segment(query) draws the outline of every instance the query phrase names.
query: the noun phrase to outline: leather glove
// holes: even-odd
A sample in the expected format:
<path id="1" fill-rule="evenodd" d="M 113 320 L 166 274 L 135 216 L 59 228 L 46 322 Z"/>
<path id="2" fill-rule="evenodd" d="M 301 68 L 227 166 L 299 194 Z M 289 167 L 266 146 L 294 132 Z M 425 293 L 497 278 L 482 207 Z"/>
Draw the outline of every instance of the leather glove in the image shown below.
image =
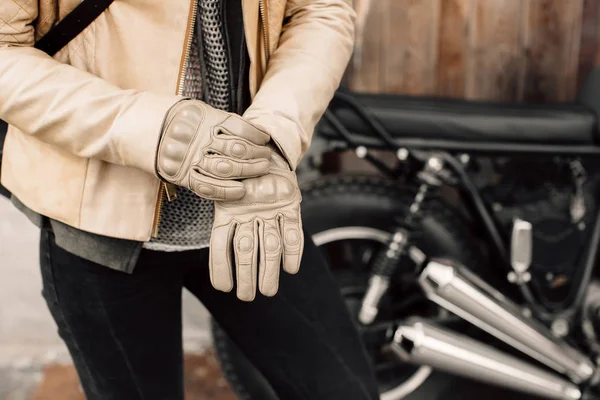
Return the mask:
<path id="1" fill-rule="evenodd" d="M 271 151 L 266 145 L 271 137 L 260 129 L 237 115 L 216 109 L 203 102 L 195 100 L 182 100 L 170 109 L 164 122 L 156 159 L 156 170 L 159 177 L 170 183 L 187 188 L 204 198 L 215 200 L 232 200 L 241 199 L 245 193 L 244 184 L 235 180 L 265 175 L 268 171 Z"/>
<path id="2" fill-rule="evenodd" d="M 241 200 L 232 202 L 215 202 L 214 223 L 211 237 L 209 266 L 211 283 L 217 290 L 228 292 L 232 291 L 235 277 L 237 286 L 237 298 L 246 301 L 251 301 L 255 298 L 257 284 L 261 293 L 266 296 L 274 296 L 278 290 L 281 265 L 286 273 L 295 274 L 299 270 L 304 243 L 300 211 L 301 195 L 295 173 L 291 171 L 288 163 L 274 149 L 272 153 L 269 173 L 261 177 L 244 180 L 246 194 Z"/>

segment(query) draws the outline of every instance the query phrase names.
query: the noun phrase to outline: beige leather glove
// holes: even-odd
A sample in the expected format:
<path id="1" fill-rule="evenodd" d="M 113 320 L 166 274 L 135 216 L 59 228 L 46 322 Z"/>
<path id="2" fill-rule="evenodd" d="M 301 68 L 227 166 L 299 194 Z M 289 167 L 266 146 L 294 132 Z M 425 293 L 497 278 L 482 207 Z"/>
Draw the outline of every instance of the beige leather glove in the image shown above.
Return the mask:
<path id="1" fill-rule="evenodd" d="M 295 173 L 291 171 L 287 163 L 275 149 L 272 153 L 269 173 L 261 177 L 243 180 L 247 193 L 241 200 L 232 202 L 215 202 L 215 217 L 210 246 L 210 277 L 212 285 L 218 290 L 228 292 L 232 291 L 235 275 L 238 298 L 245 301 L 251 301 L 256 297 L 256 285 L 264 296 L 274 296 L 278 290 L 281 265 L 286 273 L 295 274 L 299 269 L 304 243 L 300 211 L 301 196 Z"/>
<path id="2" fill-rule="evenodd" d="M 271 150 L 265 145 L 270 141 L 270 136 L 254 125 L 237 115 L 216 109 L 203 102 L 195 100 L 183 100 L 172 107 L 165 119 L 156 159 L 156 170 L 159 177 L 173 184 L 191 189 L 199 196 L 214 200 L 232 200 L 241 199 L 245 193 L 244 184 L 235 180 L 260 176 L 268 172 Z"/>

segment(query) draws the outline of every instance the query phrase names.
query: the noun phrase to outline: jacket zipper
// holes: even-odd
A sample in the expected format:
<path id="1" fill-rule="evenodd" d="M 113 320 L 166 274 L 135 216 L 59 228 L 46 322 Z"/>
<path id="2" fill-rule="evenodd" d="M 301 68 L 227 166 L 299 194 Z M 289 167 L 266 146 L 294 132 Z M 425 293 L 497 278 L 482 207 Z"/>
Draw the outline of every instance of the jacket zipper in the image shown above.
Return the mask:
<path id="1" fill-rule="evenodd" d="M 180 68 L 177 87 L 177 95 L 181 96 L 183 94 L 184 84 L 183 76 L 185 72 L 185 69 L 189 61 L 196 19 L 198 0 L 191 0 L 191 10 L 190 15 L 188 18 L 188 25 L 187 27 L 183 59 Z M 162 182 L 160 187 L 152 233 L 152 237 L 156 238 L 158 235 L 159 227 L 161 220 L 161 213 L 165 198 L 170 202 L 176 199 L 177 195 L 175 186 L 169 183 Z"/>
<path id="2" fill-rule="evenodd" d="M 268 18 L 267 13 L 266 0 L 259 0 L 259 8 L 262 25 L 263 36 L 265 48 L 265 57 L 267 64 L 270 57 L 270 47 L 268 33 L 268 24 L 267 26 Z"/>

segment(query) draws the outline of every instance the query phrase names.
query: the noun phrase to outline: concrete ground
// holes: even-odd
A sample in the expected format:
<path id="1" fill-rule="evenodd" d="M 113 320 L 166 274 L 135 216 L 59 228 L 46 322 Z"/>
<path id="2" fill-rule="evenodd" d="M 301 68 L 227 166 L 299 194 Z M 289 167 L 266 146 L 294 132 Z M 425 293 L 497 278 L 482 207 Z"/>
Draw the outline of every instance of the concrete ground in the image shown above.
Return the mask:
<path id="1" fill-rule="evenodd" d="M 13 207 L 4 197 L 0 197 L 0 400 L 27 400 L 37 390 L 36 399 L 41 399 L 38 386 L 48 387 L 47 379 L 49 371 L 56 375 L 62 365 L 68 365 L 69 357 L 65 347 L 58 336 L 53 322 L 41 296 L 41 280 L 38 267 L 38 229 Z M 184 346 L 192 361 L 206 363 L 206 359 L 197 360 L 192 356 L 204 354 L 211 344 L 208 326 L 209 315 L 199 302 L 185 291 L 184 295 Z M 73 373 L 67 366 L 63 374 Z"/>

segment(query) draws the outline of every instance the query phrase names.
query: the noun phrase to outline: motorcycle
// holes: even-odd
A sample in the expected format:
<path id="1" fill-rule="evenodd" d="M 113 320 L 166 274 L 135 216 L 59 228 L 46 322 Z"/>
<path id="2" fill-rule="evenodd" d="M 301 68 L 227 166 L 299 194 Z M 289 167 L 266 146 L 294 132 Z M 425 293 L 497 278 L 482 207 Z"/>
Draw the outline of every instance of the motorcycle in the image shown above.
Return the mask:
<path id="1" fill-rule="evenodd" d="M 391 95 L 358 94 L 339 90 L 318 126 L 312 150 L 305 158 L 305 170 L 314 174 L 322 153 L 353 150 L 357 157 L 371 163 L 380 173 L 363 175 L 324 175 L 302 180 L 304 224 L 327 259 L 367 349 L 379 383 L 382 400 L 417 399 L 535 398 L 556 399 L 600 399 L 600 270 L 597 266 L 600 237 L 600 124 L 600 68 L 591 73 L 574 103 L 526 105 Z M 241 399 L 278 400 L 265 378 L 213 322 L 214 343 L 224 374 Z M 381 155 L 382 151 L 393 156 L 393 163 Z"/>

